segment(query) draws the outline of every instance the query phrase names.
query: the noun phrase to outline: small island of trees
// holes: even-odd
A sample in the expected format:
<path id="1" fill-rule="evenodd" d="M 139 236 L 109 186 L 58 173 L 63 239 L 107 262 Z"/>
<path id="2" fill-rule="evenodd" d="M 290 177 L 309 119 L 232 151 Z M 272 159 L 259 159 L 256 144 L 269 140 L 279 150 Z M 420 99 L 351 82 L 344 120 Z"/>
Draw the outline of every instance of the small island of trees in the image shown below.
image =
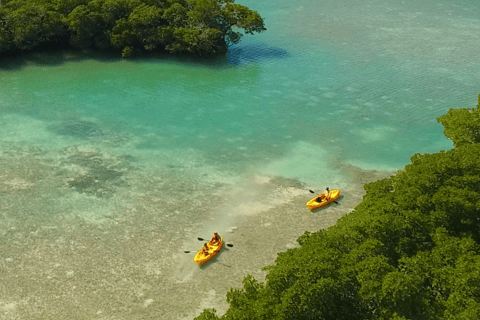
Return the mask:
<path id="1" fill-rule="evenodd" d="M 229 290 L 226 297 L 230 307 L 223 316 L 217 317 L 215 309 L 206 309 L 194 320 L 245 320 L 249 319 L 276 320 L 322 319 L 357 320 L 476 320 L 480 319 L 480 95 L 478 105 L 475 109 L 451 109 L 437 120 L 443 124 L 445 135 L 453 141 L 455 149 L 434 154 L 415 154 L 408 165 L 394 176 L 365 185 L 366 194 L 355 210 L 338 220 L 335 226 L 312 233 L 307 232 L 296 240 L 302 246 L 278 254 L 275 264 L 263 269 L 269 271 L 263 284 L 250 275 L 243 279 L 243 288 Z"/>
<path id="2" fill-rule="evenodd" d="M 243 35 L 238 30 L 243 29 L 246 34 L 260 33 L 266 30 L 263 19 L 258 13 L 234 2 L 234 0 L 0 0 L 0 53 L 5 53 L 31 50 L 40 46 L 47 47 L 69 46 L 83 49 L 92 47 L 104 50 L 117 50 L 124 57 L 131 57 L 143 51 L 164 51 L 177 54 L 191 54 L 199 56 L 212 56 L 226 53 L 229 44 L 237 43 Z"/>

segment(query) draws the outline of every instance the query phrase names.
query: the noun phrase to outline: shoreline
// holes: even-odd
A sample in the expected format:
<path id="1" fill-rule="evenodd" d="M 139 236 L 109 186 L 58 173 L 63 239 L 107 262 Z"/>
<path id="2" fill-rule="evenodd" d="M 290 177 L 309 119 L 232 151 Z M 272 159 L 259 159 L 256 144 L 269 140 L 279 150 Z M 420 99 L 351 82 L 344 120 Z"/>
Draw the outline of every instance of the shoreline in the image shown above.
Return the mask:
<path id="1" fill-rule="evenodd" d="M 305 195 L 297 195 L 287 203 L 262 212 L 256 215 L 245 215 L 238 220 L 233 230 L 227 230 L 224 237 L 228 242 L 235 243 L 235 247 L 230 249 L 218 258 L 218 262 L 231 267 L 224 267 L 220 278 L 230 275 L 234 279 L 229 279 L 229 285 L 219 292 L 212 289 L 204 292 L 204 297 L 210 297 L 210 303 L 204 298 L 201 303 L 202 308 L 197 308 L 196 313 L 192 313 L 188 316 L 180 319 L 185 320 L 190 320 L 199 315 L 204 308 L 215 308 L 220 317 L 229 308 L 225 300 L 227 290 L 231 288 L 243 288 L 241 280 L 249 274 L 253 275 L 259 282 L 264 282 L 267 272 L 261 271 L 261 267 L 274 264 L 278 253 L 299 246 L 296 240 L 306 231 L 314 232 L 335 225 L 338 219 L 349 213 L 361 202 L 365 192 L 363 188 L 364 183 L 371 182 L 388 177 L 396 172 L 366 171 L 356 169 L 355 175 L 360 175 L 356 183 L 350 187 L 342 190 L 342 195 L 337 201 L 338 205 L 333 203 L 322 209 L 312 212 L 306 207 L 305 203 L 315 196 L 306 190 Z M 216 271 L 222 267 L 215 267 Z M 221 282 L 215 285 L 222 286 Z"/>
<path id="2" fill-rule="evenodd" d="M 18 146 L 13 149 L 1 149 L 0 198 L 2 223 L 0 233 L 3 246 L 0 258 L 0 281 L 3 285 L 3 296 L 0 300 L 0 311 L 4 314 L 3 319 L 94 319 L 193 319 L 205 308 L 216 308 L 221 315 L 226 309 L 225 295 L 228 289 L 241 287 L 243 278 L 249 273 L 262 282 L 266 274 L 260 268 L 274 263 L 277 253 L 298 246 L 294 241 L 306 231 L 314 231 L 334 225 L 338 219 L 352 210 L 363 199 L 363 183 L 389 176 L 394 172 L 368 171 L 334 160 L 343 177 L 350 181 L 342 191 L 343 197 L 321 210 L 310 212 L 304 204 L 314 196 L 303 183 L 295 179 L 257 174 L 250 174 L 227 184 L 212 180 L 184 180 L 187 168 L 174 169 L 167 167 L 137 168 L 126 160 L 107 153 L 97 153 L 94 148 L 71 148 L 55 152 Z M 78 177 L 73 180 L 79 185 L 86 183 L 85 189 L 75 191 L 69 183 L 78 173 L 78 164 L 93 166 L 97 173 L 111 173 L 117 182 L 117 172 L 109 169 L 119 165 L 127 171 L 120 185 L 103 182 L 101 187 L 92 187 Z M 234 248 L 224 249 L 203 268 L 193 262 L 193 255 L 202 245 L 196 237 L 208 238 L 216 231 Z M 187 255 L 184 250 L 193 250 Z"/>
<path id="3" fill-rule="evenodd" d="M 3 208 L 0 236 L 4 245 L 0 258 L 0 281 L 4 286 L 0 307 L 5 319 L 31 318 L 36 319 L 63 319 L 67 318 L 90 319 L 159 319 L 193 319 L 205 308 L 216 308 L 221 315 L 226 309 L 225 295 L 228 289 L 242 287 L 241 281 L 249 273 L 262 282 L 266 274 L 260 268 L 274 263 L 277 253 L 298 246 L 294 241 L 306 231 L 314 231 L 331 226 L 342 216 L 348 213 L 362 200 L 364 183 L 388 176 L 394 173 L 360 169 L 334 160 L 345 179 L 349 179 L 348 187 L 342 189 L 343 198 L 321 210 L 310 212 L 304 204 L 314 196 L 305 185 L 294 179 L 254 174 L 226 185 L 214 181 L 184 181 L 186 167 L 179 170 L 154 168 L 137 170 L 132 164 L 108 154 L 97 153 L 91 148 L 75 148 L 62 151 L 55 155 L 50 152 L 19 147 L 9 150 L 2 150 L 4 167 L 0 171 L 0 200 Z M 100 173 L 114 165 L 129 168 L 120 186 L 104 184 L 110 188 L 86 187 L 84 192 L 75 192 L 67 182 L 77 170 L 75 163 L 90 164 Z M 217 230 L 233 248 L 224 249 L 203 268 L 193 262 L 193 255 L 202 245 L 196 237 L 208 238 Z M 189 200 L 193 205 L 180 207 Z M 186 254 L 182 251 L 191 249 L 193 253 Z M 79 185 L 83 180 L 76 179 Z"/>

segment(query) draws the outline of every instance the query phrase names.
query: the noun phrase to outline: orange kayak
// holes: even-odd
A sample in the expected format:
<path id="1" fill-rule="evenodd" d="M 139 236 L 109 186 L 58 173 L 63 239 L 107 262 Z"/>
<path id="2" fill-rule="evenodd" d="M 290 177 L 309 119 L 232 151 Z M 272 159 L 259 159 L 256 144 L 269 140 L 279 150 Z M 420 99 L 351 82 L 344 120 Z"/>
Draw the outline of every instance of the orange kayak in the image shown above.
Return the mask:
<path id="1" fill-rule="evenodd" d="M 194 258 L 194 261 L 198 264 L 203 264 L 210 260 L 221 250 L 223 244 L 223 240 L 222 236 L 218 242 L 215 241 L 215 237 L 214 237 L 207 243 L 208 251 L 205 250 L 203 246 L 200 251 L 198 251 Z"/>
<path id="2" fill-rule="evenodd" d="M 339 198 L 340 194 L 340 190 L 332 190 L 330 193 L 330 198 L 327 200 L 324 199 L 325 195 L 322 193 L 321 195 L 314 198 L 307 202 L 306 206 L 311 210 L 312 210 L 323 207 L 327 205 L 331 202 Z"/>

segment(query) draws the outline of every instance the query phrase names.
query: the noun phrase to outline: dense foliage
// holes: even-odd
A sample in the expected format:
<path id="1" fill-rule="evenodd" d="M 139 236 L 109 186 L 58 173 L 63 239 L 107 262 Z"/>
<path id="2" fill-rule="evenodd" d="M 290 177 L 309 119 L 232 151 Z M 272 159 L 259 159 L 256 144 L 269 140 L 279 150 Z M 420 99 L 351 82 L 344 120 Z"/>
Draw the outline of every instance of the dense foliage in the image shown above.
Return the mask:
<path id="1" fill-rule="evenodd" d="M 205 310 L 195 320 L 236 319 L 396 319 L 436 319 L 480 319 L 480 149 L 478 133 L 480 106 L 475 109 L 452 110 L 438 120 L 445 125 L 445 135 L 454 141 L 455 149 L 434 154 L 414 155 L 410 164 L 394 176 L 365 185 L 366 195 L 354 211 L 338 220 L 335 226 L 313 233 L 307 232 L 297 240 L 301 247 L 278 254 L 275 265 L 264 268 L 269 271 L 265 283 L 258 282 L 250 275 L 243 279 L 243 289 L 232 289 L 227 293 L 228 311 L 221 317 L 216 317 L 214 308 Z"/>
<path id="2" fill-rule="evenodd" d="M 263 20 L 257 12 L 237 4 L 232 0 L 8 0 L 3 0 L 0 9 L 0 52 L 7 52 L 15 50 L 29 50 L 41 45 L 68 44 L 77 48 L 87 48 L 93 46 L 100 49 L 113 49 L 121 51 L 123 57 L 129 57 L 141 51 L 159 50 L 174 53 L 188 53 L 205 56 L 227 52 L 228 44 L 238 42 L 243 35 L 233 28 L 242 29 L 249 34 L 266 30 Z"/>
<path id="3" fill-rule="evenodd" d="M 448 114 L 439 118 L 439 120 L 443 125 L 445 129 L 444 131 L 445 135 L 453 140 L 455 147 L 461 146 L 465 144 L 480 143 L 480 110 L 478 107 L 475 109 L 449 109 Z M 480 107 L 480 94 L 478 97 L 478 104 Z"/>

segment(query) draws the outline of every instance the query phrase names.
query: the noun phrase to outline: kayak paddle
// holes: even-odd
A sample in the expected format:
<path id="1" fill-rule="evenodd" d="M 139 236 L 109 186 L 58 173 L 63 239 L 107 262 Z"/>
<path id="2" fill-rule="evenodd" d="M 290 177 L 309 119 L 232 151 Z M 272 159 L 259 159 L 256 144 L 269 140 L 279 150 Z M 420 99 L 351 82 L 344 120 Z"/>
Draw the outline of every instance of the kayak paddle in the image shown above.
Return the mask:
<path id="1" fill-rule="evenodd" d="M 198 237 L 200 238 L 196 238 L 200 241 L 205 241 L 205 239 Z M 226 244 L 227 246 L 232 247 L 233 247 L 233 244 Z"/>

